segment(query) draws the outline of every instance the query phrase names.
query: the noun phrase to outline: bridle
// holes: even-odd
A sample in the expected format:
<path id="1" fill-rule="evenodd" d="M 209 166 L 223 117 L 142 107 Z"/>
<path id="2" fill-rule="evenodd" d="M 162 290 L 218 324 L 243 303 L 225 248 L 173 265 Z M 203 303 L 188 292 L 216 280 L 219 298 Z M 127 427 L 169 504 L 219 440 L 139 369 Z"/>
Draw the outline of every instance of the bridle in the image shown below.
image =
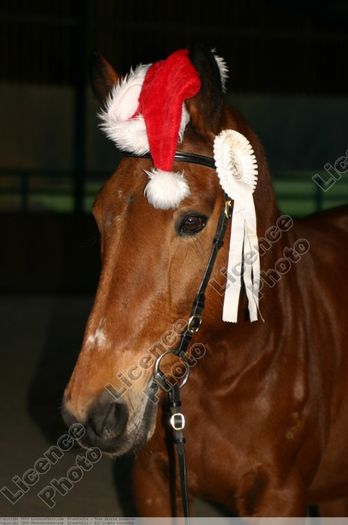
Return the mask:
<path id="1" fill-rule="evenodd" d="M 170 425 L 172 429 L 178 460 L 182 500 L 184 516 L 189 517 L 189 501 L 187 483 L 187 474 L 185 454 L 185 441 L 183 432 L 185 425 L 185 418 L 181 411 L 180 389 L 184 386 L 189 376 L 190 367 L 186 357 L 191 339 L 200 329 L 202 322 L 202 315 L 205 304 L 205 294 L 216 260 L 219 251 L 223 244 L 228 221 L 231 217 L 232 205 L 231 200 L 224 192 L 224 206 L 220 214 L 207 266 L 191 308 L 190 316 L 183 331 L 180 336 L 180 341 L 176 349 L 164 353 L 156 360 L 152 387 L 157 385 L 168 394 L 170 413 Z M 167 355 L 173 355 L 180 358 L 185 369 L 183 376 L 178 381 L 172 382 L 161 369 L 161 362 Z M 215 169 L 215 162 L 213 158 L 201 155 L 179 151 L 175 153 L 174 161 L 193 163 Z M 136 157 L 152 159 L 150 154 L 144 154 Z"/>

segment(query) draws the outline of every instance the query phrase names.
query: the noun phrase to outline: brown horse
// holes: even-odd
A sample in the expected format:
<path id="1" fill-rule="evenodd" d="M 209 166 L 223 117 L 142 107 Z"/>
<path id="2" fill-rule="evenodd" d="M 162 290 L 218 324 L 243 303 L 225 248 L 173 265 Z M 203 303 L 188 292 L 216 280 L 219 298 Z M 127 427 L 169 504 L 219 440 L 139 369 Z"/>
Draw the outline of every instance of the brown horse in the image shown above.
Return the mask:
<path id="1" fill-rule="evenodd" d="M 201 79 L 201 90 L 185 103 L 190 119 L 179 147 L 179 151 L 212 157 L 214 137 L 223 129 L 233 129 L 243 134 L 253 146 L 259 167 L 258 183 L 254 194 L 261 261 L 261 290 L 260 309 L 264 318 L 250 324 L 244 290 L 241 298 L 237 323 L 224 323 L 221 318 L 230 228 L 226 232 L 225 243 L 219 252 L 207 290 L 202 326 L 192 341 L 194 358 L 189 379 L 182 390 L 183 408 L 186 419 L 186 445 L 190 499 L 201 497 L 221 504 L 238 516 L 306 516 L 308 505 L 348 498 L 348 370 L 346 297 L 348 293 L 347 274 L 348 208 L 335 209 L 300 220 L 282 217 L 277 207 L 265 155 L 258 139 L 238 112 L 224 103 L 218 66 L 211 53 L 194 49 L 189 56 Z M 173 511 L 169 484 L 169 464 L 165 425 L 163 419 L 163 394 L 150 392 L 156 357 L 176 346 L 208 261 L 224 198 L 215 170 L 210 167 L 184 162 L 176 162 L 176 168 L 183 171 L 192 191 L 176 209 L 155 209 L 143 195 L 152 159 L 128 157 L 123 159 L 114 174 L 101 189 L 93 208 L 101 238 L 102 267 L 97 295 L 88 322 L 81 352 L 64 396 L 63 416 L 68 425 L 77 420 L 85 425 L 87 431 L 84 445 L 94 445 L 116 457 L 135 450 L 134 491 L 140 516 L 171 516 Z M 100 57 L 95 59 L 94 88 L 102 102 L 120 78 L 109 63 Z"/>

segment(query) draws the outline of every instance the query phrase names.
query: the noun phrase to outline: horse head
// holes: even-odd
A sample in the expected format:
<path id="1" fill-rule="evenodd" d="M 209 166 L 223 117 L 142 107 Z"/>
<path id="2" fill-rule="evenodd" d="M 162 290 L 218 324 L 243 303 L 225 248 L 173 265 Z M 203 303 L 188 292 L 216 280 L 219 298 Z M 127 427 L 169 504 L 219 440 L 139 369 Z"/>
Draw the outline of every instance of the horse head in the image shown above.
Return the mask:
<path id="1" fill-rule="evenodd" d="M 124 138 L 133 154 L 123 158 L 112 177 L 104 184 L 95 201 L 93 211 L 100 233 L 102 266 L 96 298 L 87 325 L 81 351 L 64 396 L 63 416 L 68 424 L 78 421 L 85 425 L 86 433 L 83 443 L 97 446 L 109 453 L 119 455 L 143 445 L 155 432 L 159 392 L 154 393 L 152 381 L 156 359 L 177 344 L 191 310 L 191 306 L 208 262 L 220 215 L 224 207 L 224 195 L 215 169 L 211 166 L 174 158 L 171 169 L 176 173 L 181 193 L 177 199 L 177 185 L 163 175 L 162 185 L 167 185 L 166 201 L 157 198 L 157 189 L 148 187 L 154 160 L 143 155 L 146 150 L 138 137 L 137 103 L 127 98 L 131 90 L 137 102 L 146 68 L 137 68 L 133 73 L 134 82 L 127 86 L 128 77 L 122 79 L 104 58 L 96 55 L 93 68 L 94 90 L 104 107 L 102 117 L 107 134 L 113 139 L 112 103 L 116 93 L 118 100 L 116 111 L 128 113 L 133 126 Z M 180 123 L 179 138 L 175 143 L 175 151 L 213 158 L 215 137 L 223 130 L 234 130 L 245 136 L 253 148 L 258 164 L 258 183 L 254 193 L 258 235 L 274 222 L 277 214 L 272 187 L 263 150 L 256 136 L 237 111 L 225 104 L 223 90 L 225 75 L 223 62 L 211 52 L 196 48 L 187 55 L 198 76 L 199 86 L 195 93 L 184 100 Z M 226 323 L 221 320 L 230 234 L 228 225 L 224 244 L 217 256 L 210 282 L 218 284 L 207 287 L 202 329 L 198 340 L 209 354 L 210 345 L 239 329 L 237 324 Z M 242 291 L 239 315 L 244 331 L 250 330 L 246 312 L 246 302 Z M 163 150 L 172 147 L 169 137 L 167 145 L 164 138 Z M 200 372 L 211 365 L 206 361 Z"/>

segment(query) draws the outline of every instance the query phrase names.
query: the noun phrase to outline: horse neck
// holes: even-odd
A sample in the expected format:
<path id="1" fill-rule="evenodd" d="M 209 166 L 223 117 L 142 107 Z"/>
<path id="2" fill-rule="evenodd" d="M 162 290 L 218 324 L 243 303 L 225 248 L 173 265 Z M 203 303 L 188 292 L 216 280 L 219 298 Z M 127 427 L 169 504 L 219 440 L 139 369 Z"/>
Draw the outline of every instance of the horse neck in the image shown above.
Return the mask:
<path id="1" fill-rule="evenodd" d="M 229 348 L 235 345 L 242 350 L 239 355 L 242 360 L 239 364 L 239 359 L 235 362 L 236 368 L 243 367 L 243 363 L 252 360 L 251 355 L 258 359 L 264 348 L 273 340 L 277 340 L 280 333 L 284 328 L 284 319 L 291 317 L 294 310 L 293 297 L 290 288 L 296 286 L 297 273 L 294 269 L 284 280 L 283 278 L 271 289 L 264 290 L 263 296 L 260 302 L 260 310 L 259 321 L 251 324 L 244 320 L 235 324 L 219 322 L 215 337 L 214 330 L 207 334 L 209 344 L 217 350 L 215 354 L 217 359 L 224 355 Z M 277 205 L 271 177 L 266 156 L 259 139 L 252 129 L 248 126 L 243 118 L 236 110 L 229 108 L 224 112 L 223 129 L 234 129 L 245 135 L 253 147 L 258 163 L 258 182 L 254 194 L 259 242 L 269 238 L 271 232 L 277 226 L 282 215 Z M 296 238 L 296 234 L 292 225 L 290 230 L 281 232 L 281 236 L 274 242 L 268 244 L 269 248 L 260 253 L 261 271 L 267 272 L 275 268 L 278 261 L 283 257 L 285 247 L 291 246 Z M 240 311 L 245 312 L 241 317 L 248 318 L 246 295 L 242 294 Z M 293 219 L 289 218 L 290 224 Z M 265 322 L 261 321 L 263 316 Z"/>

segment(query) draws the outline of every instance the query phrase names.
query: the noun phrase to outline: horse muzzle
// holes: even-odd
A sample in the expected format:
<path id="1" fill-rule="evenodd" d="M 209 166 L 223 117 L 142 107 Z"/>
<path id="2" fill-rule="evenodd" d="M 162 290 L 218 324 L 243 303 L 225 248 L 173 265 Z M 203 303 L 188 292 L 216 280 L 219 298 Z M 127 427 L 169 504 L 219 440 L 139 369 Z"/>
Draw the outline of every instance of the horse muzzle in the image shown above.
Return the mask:
<path id="1" fill-rule="evenodd" d="M 125 435 L 129 416 L 128 408 L 126 403 L 110 400 L 110 397 L 102 396 L 89 410 L 86 419 L 82 422 L 77 419 L 68 408 L 67 403 L 63 403 L 62 413 L 62 417 L 64 421 L 69 428 L 74 424 L 79 423 L 83 424 L 85 430 L 84 434 L 79 440 L 80 445 L 86 447 L 97 447 L 102 451 L 107 453 L 116 454 L 120 448 L 124 448 Z"/>
<path id="2" fill-rule="evenodd" d="M 144 445 L 153 432 L 157 407 L 152 401 L 145 396 L 142 402 L 136 411 L 131 415 L 126 401 L 116 401 L 104 392 L 99 398 L 88 410 L 83 421 L 79 420 L 71 411 L 68 403 L 64 400 L 62 410 L 62 417 L 65 423 L 69 428 L 76 423 L 80 423 L 84 428 L 84 433 L 82 437 L 78 439 L 79 445 L 86 448 L 95 447 L 108 454 L 119 456 L 139 448 Z"/>

